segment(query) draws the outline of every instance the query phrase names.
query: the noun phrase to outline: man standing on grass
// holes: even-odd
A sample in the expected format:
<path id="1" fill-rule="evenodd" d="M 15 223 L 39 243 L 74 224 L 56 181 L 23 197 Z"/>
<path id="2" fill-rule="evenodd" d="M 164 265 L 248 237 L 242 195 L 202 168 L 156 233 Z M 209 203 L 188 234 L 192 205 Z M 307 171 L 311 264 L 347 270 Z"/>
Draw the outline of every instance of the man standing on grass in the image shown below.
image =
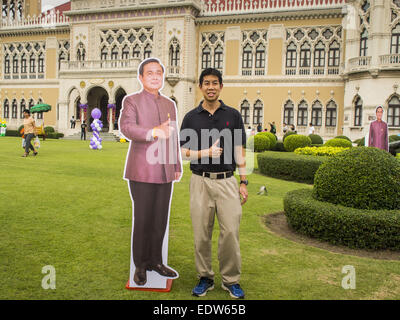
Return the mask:
<path id="1" fill-rule="evenodd" d="M 25 146 L 25 151 L 24 155 L 21 156 L 26 158 L 29 154 L 30 150 L 32 150 L 35 157 L 38 153 L 34 148 L 31 142 L 35 135 L 35 128 L 36 128 L 35 124 L 35 120 L 31 117 L 30 112 L 30 110 L 26 109 L 23 112 L 24 118 L 24 122 L 23 120 L 24 126 Z"/>
<path id="2" fill-rule="evenodd" d="M 217 69 L 207 68 L 200 74 L 199 87 L 202 92 L 204 99 L 197 107 L 185 115 L 181 128 L 181 150 L 183 158 L 191 160 L 190 167 L 192 173 L 190 185 L 190 207 L 194 237 L 196 270 L 200 279 L 192 294 L 196 296 L 203 296 L 210 290 L 214 288 L 214 274 L 211 261 L 211 241 L 215 214 L 220 226 L 220 233 L 218 247 L 218 255 L 222 280 L 222 288 L 228 291 L 233 298 L 244 298 L 244 293 L 239 284 L 241 269 L 241 260 L 239 242 L 239 228 L 242 211 L 241 205 L 245 203 L 248 197 L 244 146 L 246 142 L 246 134 L 241 115 L 237 110 L 226 105 L 218 98 L 223 87 L 221 74 Z M 238 163 L 240 179 L 240 188 L 234 175 Z"/>

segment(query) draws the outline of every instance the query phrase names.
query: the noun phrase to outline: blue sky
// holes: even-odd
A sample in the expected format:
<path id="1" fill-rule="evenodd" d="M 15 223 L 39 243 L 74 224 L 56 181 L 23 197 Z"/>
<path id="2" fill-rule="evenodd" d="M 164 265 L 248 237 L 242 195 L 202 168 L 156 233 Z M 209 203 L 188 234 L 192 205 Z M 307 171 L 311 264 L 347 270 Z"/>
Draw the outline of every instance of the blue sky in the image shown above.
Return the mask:
<path id="1" fill-rule="evenodd" d="M 69 2 L 68 0 L 42 0 L 42 11 L 48 10 L 54 7 L 64 3 Z"/>

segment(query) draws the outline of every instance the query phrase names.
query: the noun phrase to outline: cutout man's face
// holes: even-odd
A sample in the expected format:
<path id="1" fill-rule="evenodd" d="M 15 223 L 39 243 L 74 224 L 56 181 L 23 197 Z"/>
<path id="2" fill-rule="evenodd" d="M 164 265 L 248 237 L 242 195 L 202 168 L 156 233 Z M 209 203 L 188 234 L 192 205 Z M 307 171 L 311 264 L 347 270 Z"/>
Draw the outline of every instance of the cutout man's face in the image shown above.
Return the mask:
<path id="1" fill-rule="evenodd" d="M 381 120 L 383 115 L 383 112 L 382 108 L 378 108 L 376 111 L 376 114 L 377 120 Z"/>
<path id="2" fill-rule="evenodd" d="M 155 92 L 161 89 L 161 88 L 163 84 L 163 72 L 162 68 L 160 64 L 156 62 L 152 62 L 147 64 L 146 64 L 143 69 L 143 75 L 139 75 L 139 78 L 143 86 L 143 88 L 150 92 Z"/>

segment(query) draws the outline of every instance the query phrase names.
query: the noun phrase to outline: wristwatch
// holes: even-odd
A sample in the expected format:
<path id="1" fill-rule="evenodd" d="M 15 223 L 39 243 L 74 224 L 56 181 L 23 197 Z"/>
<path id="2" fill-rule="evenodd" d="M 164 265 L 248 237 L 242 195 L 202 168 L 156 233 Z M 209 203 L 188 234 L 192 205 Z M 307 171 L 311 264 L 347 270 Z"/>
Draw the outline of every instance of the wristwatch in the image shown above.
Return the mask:
<path id="1" fill-rule="evenodd" d="M 247 186 L 249 182 L 247 181 L 249 180 L 242 180 L 241 179 L 240 184 L 245 184 Z"/>

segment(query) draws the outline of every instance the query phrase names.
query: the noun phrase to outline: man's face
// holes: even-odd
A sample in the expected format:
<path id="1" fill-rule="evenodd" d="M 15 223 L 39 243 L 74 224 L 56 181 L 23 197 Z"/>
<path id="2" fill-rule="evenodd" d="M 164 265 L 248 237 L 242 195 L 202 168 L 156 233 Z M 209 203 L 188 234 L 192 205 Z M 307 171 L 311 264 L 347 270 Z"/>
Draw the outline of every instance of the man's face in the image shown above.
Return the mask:
<path id="1" fill-rule="evenodd" d="M 219 96 L 223 86 L 219 81 L 218 77 L 213 75 L 208 75 L 203 78 L 203 82 L 201 83 L 199 87 L 203 94 L 205 100 L 209 102 L 213 102 L 217 100 Z"/>
<path id="2" fill-rule="evenodd" d="M 383 115 L 383 112 L 382 108 L 378 108 L 376 111 L 376 114 L 377 120 L 381 120 Z"/>
<path id="3" fill-rule="evenodd" d="M 163 82 L 163 71 L 161 65 L 156 62 L 153 62 L 146 64 L 143 69 L 143 75 L 139 75 L 139 78 L 145 90 L 152 92 L 153 91 L 157 91 L 162 88 Z"/>

